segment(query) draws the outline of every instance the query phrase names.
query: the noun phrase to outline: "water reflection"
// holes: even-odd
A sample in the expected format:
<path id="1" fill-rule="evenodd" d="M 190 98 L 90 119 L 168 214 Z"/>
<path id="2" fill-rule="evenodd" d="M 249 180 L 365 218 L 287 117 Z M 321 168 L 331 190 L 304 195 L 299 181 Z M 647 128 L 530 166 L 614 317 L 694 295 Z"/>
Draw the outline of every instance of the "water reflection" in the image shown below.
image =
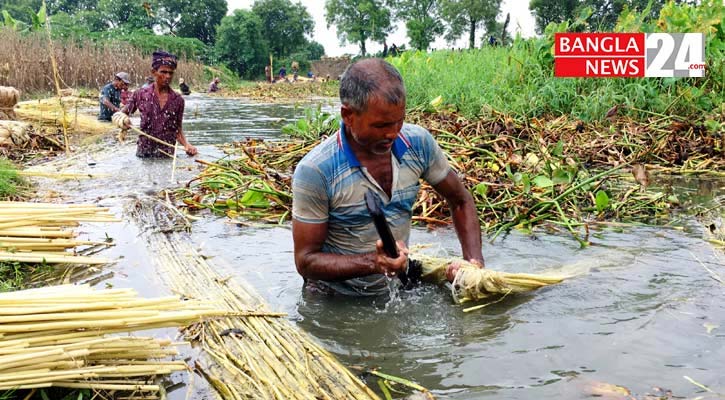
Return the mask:
<path id="1" fill-rule="evenodd" d="M 186 97 L 186 107 L 184 119 L 184 128 L 186 132 L 193 133 L 193 144 L 218 144 L 241 140 L 245 138 L 266 138 L 279 136 L 281 127 L 285 124 L 292 122 L 304 114 L 304 109 L 314 105 L 307 102 L 301 102 L 297 104 L 263 103 L 246 103 L 239 99 L 214 97 L 208 97 L 201 94 L 196 94 Z M 323 110 L 332 112 L 336 102 L 333 98 L 322 102 Z"/>

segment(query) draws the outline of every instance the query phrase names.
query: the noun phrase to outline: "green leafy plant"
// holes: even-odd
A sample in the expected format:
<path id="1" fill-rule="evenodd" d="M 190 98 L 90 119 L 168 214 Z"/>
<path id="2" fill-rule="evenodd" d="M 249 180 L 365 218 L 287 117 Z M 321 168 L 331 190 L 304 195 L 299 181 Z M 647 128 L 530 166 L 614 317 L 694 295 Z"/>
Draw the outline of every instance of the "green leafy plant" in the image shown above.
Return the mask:
<path id="1" fill-rule="evenodd" d="M 304 117 L 299 119 L 295 122 L 282 127 L 282 133 L 295 137 L 311 140 L 315 140 L 326 135 L 330 135 L 339 130 L 339 120 L 338 116 L 333 114 L 322 111 L 321 105 L 318 105 L 317 108 L 306 108 Z"/>

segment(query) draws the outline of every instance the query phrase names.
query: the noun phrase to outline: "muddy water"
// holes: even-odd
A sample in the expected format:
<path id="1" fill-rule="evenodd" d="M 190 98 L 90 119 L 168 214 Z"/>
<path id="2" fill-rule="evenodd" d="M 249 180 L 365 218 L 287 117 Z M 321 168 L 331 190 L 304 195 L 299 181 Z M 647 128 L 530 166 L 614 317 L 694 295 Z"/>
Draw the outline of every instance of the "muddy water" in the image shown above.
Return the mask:
<path id="1" fill-rule="evenodd" d="M 592 234 L 590 247 L 583 249 L 565 234 L 528 236 L 515 233 L 484 247 L 487 265 L 500 271 L 543 272 L 555 269 L 581 272 L 579 276 L 560 285 L 525 295 L 511 296 L 472 313 L 463 313 L 460 306 L 454 305 L 446 288 L 422 287 L 402 294 L 393 300 L 321 297 L 304 293 L 293 263 L 291 232 L 288 227 L 250 228 L 229 224 L 225 219 L 206 215 L 194 223 L 192 238 L 199 247 L 228 273 L 251 283 L 274 308 L 287 312 L 290 319 L 319 340 L 347 365 L 379 367 L 381 371 L 416 381 L 444 399 L 576 399 L 604 393 L 595 388 L 600 382 L 625 386 L 640 398 L 647 393 L 658 394 L 653 387 L 672 390 L 675 396 L 716 398 L 686 379 L 685 375 L 719 393 L 725 393 L 725 286 L 712 278 L 712 273 L 725 277 L 725 255 L 716 252 L 703 239 L 701 224 L 687 217 L 674 227 L 605 227 Z M 47 187 L 65 193 L 66 200 L 95 202 L 112 207 L 119 215 L 132 198 L 170 186 L 170 162 L 137 160 L 131 144 L 99 154 L 70 161 L 77 169 L 112 175 L 90 181 L 47 183 Z M 185 129 L 191 142 L 199 144 L 204 155 L 219 154 L 211 144 L 252 136 L 277 137 L 279 118 L 291 119 L 302 111 L 293 107 L 241 104 L 238 100 L 198 97 L 187 100 Z M 129 222 L 112 225 L 86 225 L 83 230 L 91 237 L 107 232 L 119 244 L 106 255 L 124 257 L 110 269 L 117 273 L 108 283 L 117 287 L 135 287 L 146 297 L 167 293 L 152 267 L 137 228 Z M 725 181 L 700 179 L 667 181 L 686 203 L 707 204 L 714 196 L 725 196 Z M 437 254 L 457 254 L 459 250 L 454 232 L 448 230 L 428 231 L 417 229 L 412 234 L 411 243 L 434 243 Z M 191 158 L 180 157 L 177 181 L 183 183 L 199 169 Z M 195 378 L 194 398 L 203 398 L 203 389 Z"/>

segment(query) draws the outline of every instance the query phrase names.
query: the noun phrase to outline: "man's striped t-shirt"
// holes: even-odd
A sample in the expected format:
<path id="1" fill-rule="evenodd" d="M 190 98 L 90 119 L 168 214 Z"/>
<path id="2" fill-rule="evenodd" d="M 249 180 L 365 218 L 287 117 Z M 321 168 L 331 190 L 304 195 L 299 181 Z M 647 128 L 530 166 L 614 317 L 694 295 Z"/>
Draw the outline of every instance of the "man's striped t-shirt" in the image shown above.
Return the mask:
<path id="1" fill-rule="evenodd" d="M 293 179 L 293 218 L 304 223 L 328 223 L 328 234 L 322 248 L 322 252 L 338 254 L 356 254 L 375 252 L 375 244 L 379 237 L 365 204 L 364 195 L 369 190 L 373 190 L 382 201 L 385 214 L 394 237 L 408 244 L 412 214 L 412 208 L 418 194 L 421 178 L 434 186 L 446 177 L 450 169 L 447 158 L 430 133 L 420 126 L 405 123 L 392 147 L 391 156 L 393 170 L 392 199 L 388 196 L 360 163 L 347 142 L 343 127 L 335 134 L 316 147 L 302 159 L 296 168 Z M 370 276 L 338 282 L 319 281 L 319 284 L 349 295 L 376 295 L 387 291 L 387 284 L 384 275 L 375 274 Z"/>

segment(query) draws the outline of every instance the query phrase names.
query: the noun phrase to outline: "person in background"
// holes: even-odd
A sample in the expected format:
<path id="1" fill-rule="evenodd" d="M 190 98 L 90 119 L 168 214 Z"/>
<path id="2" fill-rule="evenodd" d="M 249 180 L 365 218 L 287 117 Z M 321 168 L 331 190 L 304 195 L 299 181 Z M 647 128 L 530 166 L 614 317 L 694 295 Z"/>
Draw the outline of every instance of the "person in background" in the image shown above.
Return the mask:
<path id="1" fill-rule="evenodd" d="M 185 82 L 183 78 L 180 78 L 179 81 L 179 86 L 180 90 L 183 95 L 187 95 L 191 94 L 191 91 L 189 87 Z"/>
<path id="2" fill-rule="evenodd" d="M 123 90 L 127 90 L 130 83 L 130 79 L 128 73 L 124 72 L 118 72 L 114 77 L 113 81 L 107 84 L 101 89 L 101 93 L 99 99 L 100 111 L 98 116 L 98 120 L 107 121 L 111 121 L 113 114 L 121 110 L 121 98 Z"/>
<path id="3" fill-rule="evenodd" d="M 153 76 L 149 76 L 145 79 L 145 82 L 142 86 L 142 88 L 146 88 L 150 86 L 154 83 L 155 78 Z"/>
<path id="4" fill-rule="evenodd" d="M 146 134 L 168 144 L 162 144 L 143 135 L 138 136 L 136 156 L 141 158 L 152 157 L 169 157 L 173 155 L 175 143 L 178 141 L 183 147 L 187 154 L 192 156 L 197 154 L 197 149 L 187 141 L 182 128 L 183 117 L 185 102 L 182 96 L 173 91 L 170 86 L 177 66 L 177 57 L 164 51 L 153 52 L 152 63 L 152 71 L 155 81 L 150 86 L 135 91 L 128 104 L 123 110 L 122 118 L 119 118 L 121 126 L 127 128 L 131 126 L 129 116 L 139 109 L 141 116 L 140 128 Z"/>
<path id="5" fill-rule="evenodd" d="M 282 80 L 286 80 L 286 74 L 287 72 L 285 67 L 283 66 L 282 66 L 279 71 L 279 79 Z"/>
<path id="6" fill-rule="evenodd" d="M 291 65 L 291 67 L 293 75 L 293 81 L 296 82 L 297 82 L 299 74 L 299 63 L 295 61 L 293 61 Z"/>
<path id="7" fill-rule="evenodd" d="M 219 85 L 220 79 L 217 77 L 215 77 L 209 85 L 208 92 L 209 93 L 215 93 L 220 91 L 220 89 Z"/>
<path id="8" fill-rule="evenodd" d="M 270 65 L 266 65 L 265 68 L 265 77 L 267 82 L 270 83 L 272 82 L 272 76 L 271 67 Z"/>

